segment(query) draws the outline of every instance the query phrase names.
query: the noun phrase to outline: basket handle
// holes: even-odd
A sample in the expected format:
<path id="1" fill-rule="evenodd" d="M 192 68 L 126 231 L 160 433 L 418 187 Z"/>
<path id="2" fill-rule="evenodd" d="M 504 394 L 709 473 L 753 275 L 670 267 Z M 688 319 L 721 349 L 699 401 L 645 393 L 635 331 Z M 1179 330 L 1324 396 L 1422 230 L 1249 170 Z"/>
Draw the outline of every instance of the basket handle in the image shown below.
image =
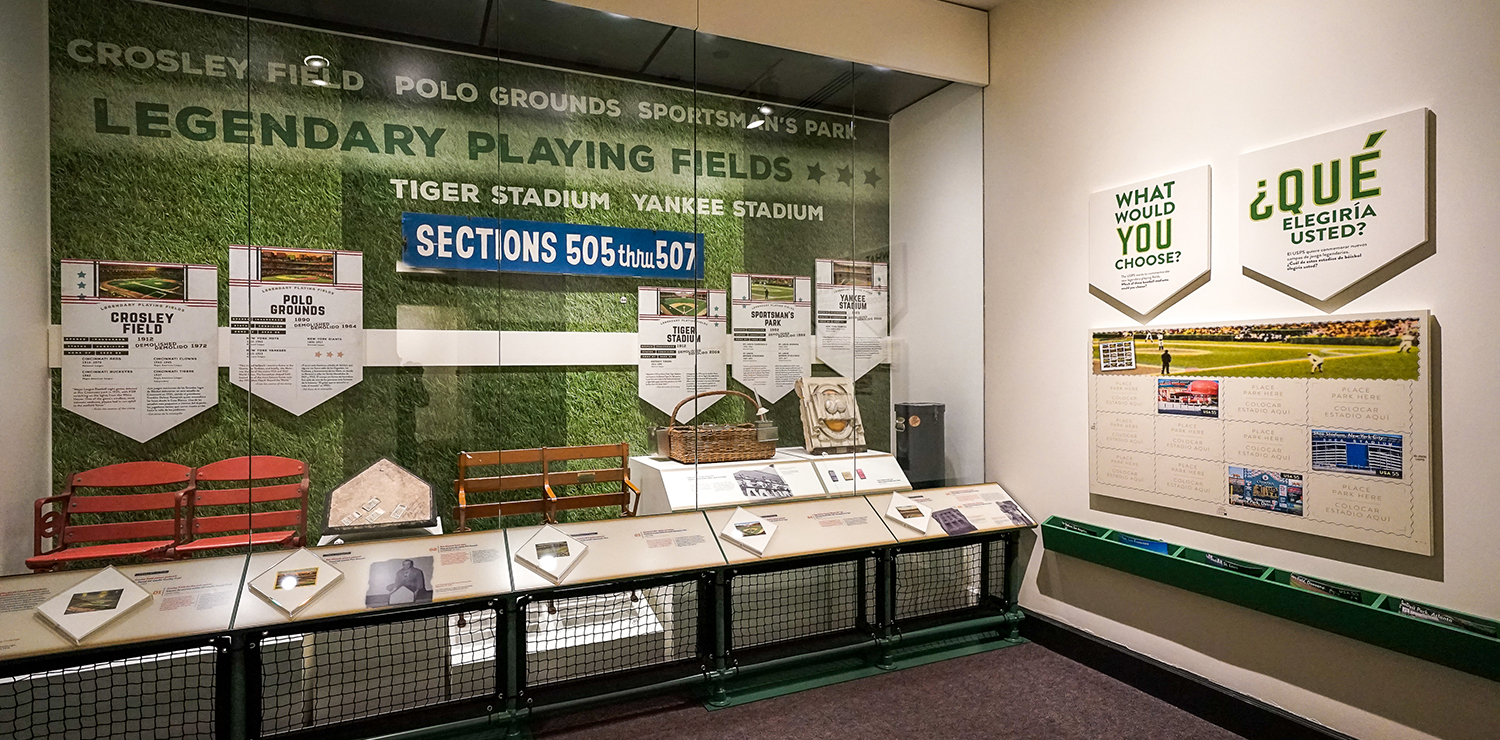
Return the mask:
<path id="1" fill-rule="evenodd" d="M 696 394 L 681 401 L 673 410 L 669 418 L 669 425 L 677 425 L 677 412 L 685 405 L 689 402 L 699 398 L 716 395 L 734 395 L 742 397 L 751 404 L 752 408 L 759 410 L 759 406 L 755 400 L 750 396 L 741 392 L 733 390 L 714 390 Z M 756 414 L 761 420 L 765 419 L 765 413 L 760 413 Z"/>

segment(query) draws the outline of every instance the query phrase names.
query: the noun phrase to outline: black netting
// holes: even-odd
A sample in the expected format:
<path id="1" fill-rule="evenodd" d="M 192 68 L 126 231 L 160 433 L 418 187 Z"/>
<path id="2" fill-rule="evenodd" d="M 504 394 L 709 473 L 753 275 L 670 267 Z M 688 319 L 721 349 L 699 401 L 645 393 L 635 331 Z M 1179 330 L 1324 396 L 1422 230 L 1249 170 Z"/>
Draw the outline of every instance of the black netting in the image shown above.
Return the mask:
<path id="1" fill-rule="evenodd" d="M 261 734 L 269 735 L 318 726 L 352 721 L 496 693 L 496 612 L 490 608 L 379 624 L 266 638 L 260 643 L 261 673 Z"/>
<path id="2" fill-rule="evenodd" d="M 697 581 L 684 581 L 655 587 L 556 599 L 539 598 L 528 603 L 524 611 L 526 686 L 536 686 L 698 658 L 699 610 Z"/>
<path id="3" fill-rule="evenodd" d="M 9 740 L 65 740 L 213 738 L 215 734 L 216 650 L 210 646 L 40 672 L 0 677 L 0 736 Z"/>
<path id="4" fill-rule="evenodd" d="M 974 544 L 956 548 L 897 554 L 895 561 L 896 589 L 895 618 L 899 620 L 970 608 L 978 605 L 981 589 L 982 545 Z"/>
<path id="5" fill-rule="evenodd" d="M 852 561 L 766 573 L 740 575 L 732 578 L 730 585 L 732 648 L 741 649 L 813 636 L 856 629 L 860 624 L 861 611 L 859 562 Z"/>
<path id="6" fill-rule="evenodd" d="M 989 567 L 988 572 L 988 594 L 1008 604 L 1011 597 L 1008 577 L 1007 556 L 1009 540 L 1000 540 L 989 543 L 988 552 Z"/>

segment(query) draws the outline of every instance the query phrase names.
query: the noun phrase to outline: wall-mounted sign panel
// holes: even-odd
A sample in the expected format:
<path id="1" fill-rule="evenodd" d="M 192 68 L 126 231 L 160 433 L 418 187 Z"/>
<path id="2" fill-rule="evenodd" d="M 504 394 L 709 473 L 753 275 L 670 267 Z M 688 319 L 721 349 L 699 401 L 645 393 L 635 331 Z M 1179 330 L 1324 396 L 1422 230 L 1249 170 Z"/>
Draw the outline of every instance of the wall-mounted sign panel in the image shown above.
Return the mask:
<path id="1" fill-rule="evenodd" d="M 1192 325 L 1094 331 L 1090 386 L 1090 489 L 1093 493 L 1420 554 L 1432 553 L 1430 370 L 1431 362 L 1427 311 Z M 1100 364 L 1099 345 L 1132 340 L 1138 357 L 1133 369 L 1110 370 Z"/>
<path id="2" fill-rule="evenodd" d="M 726 291 L 718 290 L 643 287 L 638 289 L 638 396 L 662 411 L 670 414 L 679 402 L 695 394 L 726 389 L 727 331 Z M 715 396 L 694 401 L 683 407 L 676 422 L 688 422 L 724 396 Z"/>
<path id="3" fill-rule="evenodd" d="M 1154 316 L 1201 284 L 1210 272 L 1210 166 L 1204 166 L 1095 193 L 1089 199 L 1089 276 L 1091 292 L 1140 320 Z"/>
<path id="4" fill-rule="evenodd" d="M 1245 272 L 1319 301 L 1326 301 L 1429 241 L 1431 197 L 1428 186 L 1430 113 L 1425 108 L 1242 155 L 1239 162 L 1239 228 L 1241 257 Z"/>
<path id="5" fill-rule="evenodd" d="M 886 263 L 825 259 L 815 261 L 817 304 L 817 359 L 844 377 L 856 380 L 875 367 L 887 361 L 887 346 L 889 307 L 889 271 Z"/>
<path id="6" fill-rule="evenodd" d="M 291 413 L 299 416 L 363 380 L 364 356 L 362 255 L 357 252 L 233 246 L 229 247 L 230 287 L 231 382 Z"/>
<path id="7" fill-rule="evenodd" d="M 402 231 L 405 242 L 402 260 L 409 267 L 429 269 L 691 280 L 703 277 L 704 235 L 685 232 L 405 212 L 402 216 Z"/>
<path id="8" fill-rule="evenodd" d="M 793 389 L 798 379 L 812 375 L 812 341 L 811 337 L 812 281 L 810 277 L 736 274 L 731 276 L 731 287 L 733 330 L 733 376 L 769 403 L 777 402 Z"/>
<path id="9" fill-rule="evenodd" d="M 216 266 L 62 259 L 60 266 L 62 337 L 62 404 L 65 409 L 143 443 L 218 403 L 218 285 Z"/>

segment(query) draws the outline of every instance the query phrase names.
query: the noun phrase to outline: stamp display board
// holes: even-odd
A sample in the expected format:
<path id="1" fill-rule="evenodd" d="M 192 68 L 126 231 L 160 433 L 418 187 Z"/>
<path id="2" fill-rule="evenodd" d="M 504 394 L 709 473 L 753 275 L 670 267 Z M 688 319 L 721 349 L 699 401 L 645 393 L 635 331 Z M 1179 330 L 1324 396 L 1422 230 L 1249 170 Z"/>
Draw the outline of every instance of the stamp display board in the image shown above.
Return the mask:
<path id="1" fill-rule="evenodd" d="M 865 497 L 850 497 L 744 507 L 752 513 L 777 523 L 776 532 L 760 558 L 741 547 L 725 542 L 723 548 L 725 558 L 732 563 L 798 556 L 868 546 L 885 546 L 897 542 L 882 520 L 882 513 L 874 509 Z M 719 532 L 728 524 L 734 513 L 731 508 L 705 512 L 714 533 Z"/>
<path id="2" fill-rule="evenodd" d="M 895 522 L 889 522 L 889 529 L 898 540 L 907 541 L 930 539 L 948 536 L 936 513 L 955 508 L 975 527 L 975 531 L 995 531 L 1032 527 L 1036 523 L 1018 507 L 1014 509 L 1024 518 L 1019 522 L 999 504 L 1006 503 L 1015 506 L 1014 501 L 998 484 L 988 483 L 982 485 L 916 490 L 903 494 L 914 502 L 927 507 L 935 513 L 928 523 L 925 534 Z M 871 506 L 883 515 L 888 509 L 893 493 L 868 496 Z"/>
<path id="3" fill-rule="evenodd" d="M 553 526 L 589 546 L 586 556 L 577 563 L 562 581 L 562 586 L 685 570 L 723 566 L 725 561 L 714 534 L 700 512 L 558 524 Z M 515 591 L 550 588 L 555 585 L 520 564 L 514 564 Z M 541 528 L 533 526 L 506 530 L 511 556 Z"/>
<path id="4" fill-rule="evenodd" d="M 1092 339 L 1089 397 L 1090 489 L 1093 493 L 1420 554 L 1432 554 L 1430 366 L 1429 315 L 1425 310 L 1399 313 L 1348 315 L 1094 331 Z M 1134 341 L 1137 367 L 1113 372 L 1101 368 L 1100 343 Z"/>

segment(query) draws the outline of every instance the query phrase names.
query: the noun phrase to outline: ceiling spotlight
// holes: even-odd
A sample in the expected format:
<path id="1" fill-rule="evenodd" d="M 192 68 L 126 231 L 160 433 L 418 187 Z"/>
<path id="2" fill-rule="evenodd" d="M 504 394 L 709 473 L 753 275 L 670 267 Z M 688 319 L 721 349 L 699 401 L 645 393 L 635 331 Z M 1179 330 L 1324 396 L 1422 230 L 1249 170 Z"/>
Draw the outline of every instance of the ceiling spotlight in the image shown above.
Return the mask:
<path id="1" fill-rule="evenodd" d="M 330 66 L 330 61 L 325 57 L 316 54 L 306 56 L 303 61 L 304 66 L 316 69 L 321 69 Z"/>
<path id="2" fill-rule="evenodd" d="M 758 110 L 762 115 L 771 115 L 773 111 L 769 105 L 761 105 Z"/>
<path id="3" fill-rule="evenodd" d="M 746 129 L 756 129 L 765 124 L 765 119 L 756 117 L 747 124 Z"/>

